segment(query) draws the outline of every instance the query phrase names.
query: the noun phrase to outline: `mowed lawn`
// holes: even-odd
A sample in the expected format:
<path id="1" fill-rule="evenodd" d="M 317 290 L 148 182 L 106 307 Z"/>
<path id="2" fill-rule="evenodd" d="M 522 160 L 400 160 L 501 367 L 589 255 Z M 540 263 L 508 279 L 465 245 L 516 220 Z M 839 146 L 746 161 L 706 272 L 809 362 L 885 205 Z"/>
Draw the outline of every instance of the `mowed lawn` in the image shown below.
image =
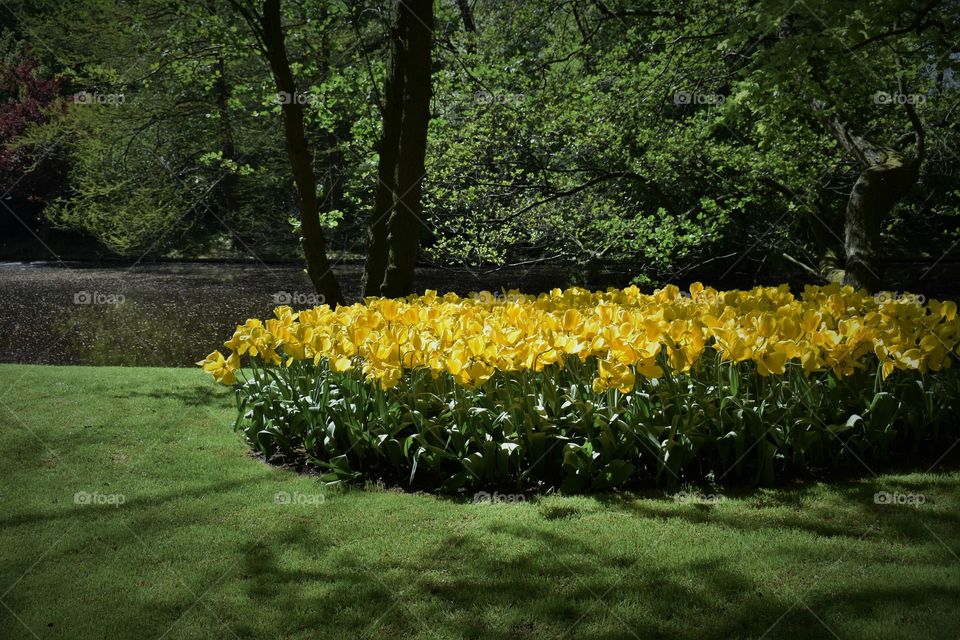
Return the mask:
<path id="1" fill-rule="evenodd" d="M 0 638 L 560 638 L 959 638 L 960 629 L 960 472 L 943 461 L 930 472 L 875 476 L 865 468 L 861 479 L 758 490 L 720 488 L 723 499 L 713 504 L 678 502 L 670 492 L 572 497 L 549 496 L 512 504 L 491 504 L 376 489 L 326 491 L 316 480 L 255 461 L 232 429 L 232 396 L 195 370 L 2 365 L 0 369 Z M 874 494 L 883 490 L 914 504 L 875 505 Z"/>

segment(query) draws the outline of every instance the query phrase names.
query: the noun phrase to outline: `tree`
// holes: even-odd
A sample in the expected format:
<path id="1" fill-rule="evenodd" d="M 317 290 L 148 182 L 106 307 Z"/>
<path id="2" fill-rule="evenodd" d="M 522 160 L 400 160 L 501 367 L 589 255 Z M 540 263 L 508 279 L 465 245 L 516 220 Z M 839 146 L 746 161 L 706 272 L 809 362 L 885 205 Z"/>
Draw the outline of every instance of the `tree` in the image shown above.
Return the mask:
<path id="1" fill-rule="evenodd" d="M 563 261 L 581 274 L 592 264 L 622 265 L 646 283 L 699 276 L 725 279 L 733 269 L 756 265 L 743 278 L 755 279 L 760 266 L 779 277 L 797 262 L 818 278 L 828 275 L 873 288 L 886 284 L 877 256 L 907 258 L 928 250 L 934 260 L 955 240 L 956 192 L 960 183 L 957 161 L 958 3 L 862 0 L 842 6 L 830 0 L 717 3 L 693 0 L 674 11 L 649 2 L 569 2 L 542 0 L 518 6 L 482 0 L 471 4 L 477 16 L 476 54 L 453 40 L 437 50 L 448 57 L 438 73 L 427 197 L 434 236 L 426 251 L 432 259 L 492 265 Z"/>
<path id="2" fill-rule="evenodd" d="M 332 307 L 343 303 L 344 299 L 327 257 L 326 241 L 320 219 L 320 204 L 317 194 L 317 180 L 313 169 L 312 158 L 305 134 L 303 108 L 287 55 L 282 24 L 280 0 L 264 0 L 261 12 L 257 15 L 237 0 L 231 2 L 251 27 L 269 64 L 282 106 L 284 133 L 290 165 L 297 189 L 300 219 L 308 274 L 315 288 Z"/>
<path id="3" fill-rule="evenodd" d="M 250 53 L 250 37 L 237 27 L 235 15 L 214 15 L 215 4 L 157 0 L 130 3 L 111 0 L 79 0 L 54 11 L 34 3 L 15 10 L 25 35 L 41 43 L 48 65 L 63 74 L 66 93 L 88 98 L 68 101 L 66 112 L 43 127 L 32 127 L 27 141 L 39 150 L 55 141 L 68 167 L 67 188 L 57 198 L 46 200 L 43 216 L 57 228 L 78 231 L 94 239 L 110 254 L 137 258 L 160 255 L 215 255 L 226 248 L 225 234 L 246 249 L 252 241 L 238 209 L 257 211 L 261 226 L 274 230 L 287 219 L 272 206 L 264 206 L 280 189 L 261 177 L 257 189 L 243 190 L 241 175 L 251 170 L 238 162 L 250 152 L 242 144 L 252 134 L 250 123 L 263 130 L 266 118 L 250 118 L 248 109 L 239 109 L 237 95 L 251 95 L 246 85 L 253 70 L 263 75 L 260 59 Z M 260 155 L 280 155 L 282 147 L 260 143 Z M 104 22 L 116 25 L 107 34 L 101 29 Z M 104 46 L 90 48 L 93 39 Z"/>
<path id="4" fill-rule="evenodd" d="M 31 125 L 46 122 L 57 107 L 61 86 L 60 79 L 42 76 L 37 58 L 27 53 L 15 55 L 16 60 L 0 60 L 0 191 L 4 199 L 36 200 L 50 195 L 53 186 L 60 181 L 58 175 L 62 169 L 48 151 L 41 153 L 31 153 L 26 149 L 17 145 L 18 140 Z M 35 175 L 35 179 L 25 179 L 31 174 Z M 60 102 L 60 111 L 66 105 Z"/>
<path id="5" fill-rule="evenodd" d="M 421 195 L 424 176 L 428 125 L 430 117 L 431 79 L 431 54 L 433 43 L 433 0 L 394 0 L 390 32 L 390 48 L 384 92 L 382 135 L 379 145 L 378 182 L 373 211 L 369 225 L 367 259 L 364 280 L 364 295 L 402 296 L 411 293 L 423 214 Z"/>
<path id="6" fill-rule="evenodd" d="M 883 222 L 897 204 L 918 181 L 925 151 L 925 131 L 912 105 L 904 102 L 904 108 L 914 132 L 904 137 L 894 146 L 883 145 L 853 130 L 849 123 L 836 116 L 827 119 L 829 128 L 845 152 L 855 158 L 861 170 L 854 183 L 845 209 L 844 224 L 845 282 L 859 288 L 878 291 L 884 283 L 879 262 L 881 246 L 881 233 Z M 910 140 L 915 144 L 916 152 L 909 156 L 903 148 Z"/>
<path id="7" fill-rule="evenodd" d="M 93 235 L 109 252 L 124 255 L 288 257 L 302 247 L 312 279 L 329 272 L 327 253 L 366 251 L 365 295 L 409 293 L 418 253 L 428 261 L 481 268 L 542 264 L 578 283 L 611 283 L 611 272 L 642 285 L 702 278 L 730 287 L 775 280 L 827 277 L 873 288 L 906 285 L 884 261 L 936 260 L 960 235 L 960 190 L 958 4 L 951 0 L 808 0 L 804 3 L 691 0 L 666 6 L 647 0 L 535 0 L 511 4 L 495 0 L 399 0 L 266 2 L 259 0 L 76 0 L 67 4 L 11 0 L 15 40 L 41 43 L 43 72 L 63 79 L 63 93 L 124 94 L 123 103 L 71 105 L 63 116 L 28 124 L 7 151 L 38 156 L 54 142 L 69 171 L 62 197 L 38 203 L 49 221 Z"/>

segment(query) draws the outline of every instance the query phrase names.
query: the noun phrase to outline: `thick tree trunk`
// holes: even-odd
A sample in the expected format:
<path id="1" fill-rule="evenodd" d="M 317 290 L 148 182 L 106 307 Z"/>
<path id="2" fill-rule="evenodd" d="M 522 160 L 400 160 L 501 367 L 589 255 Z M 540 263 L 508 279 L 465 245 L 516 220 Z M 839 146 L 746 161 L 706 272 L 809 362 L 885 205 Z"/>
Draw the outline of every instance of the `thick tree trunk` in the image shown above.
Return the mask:
<path id="1" fill-rule="evenodd" d="M 906 160 L 897 154 L 891 154 L 885 163 L 867 167 L 859 176 L 852 189 L 847 206 L 845 220 L 845 248 L 846 262 L 845 283 L 875 292 L 883 286 L 878 259 L 881 231 L 883 220 L 919 177 L 918 164 L 911 160 Z"/>
<path id="2" fill-rule="evenodd" d="M 913 131 L 902 142 L 915 141 L 917 154 L 911 157 L 894 148 L 881 145 L 855 132 L 849 124 L 835 115 L 827 119 L 828 126 L 841 146 L 857 160 L 863 168 L 853 187 L 846 207 L 844 241 L 845 264 L 844 283 L 874 292 L 884 285 L 879 258 L 881 229 L 884 219 L 917 181 L 924 154 L 924 130 L 911 105 L 905 106 Z"/>
<path id="3" fill-rule="evenodd" d="M 422 220 L 421 192 L 425 169 L 425 156 L 431 92 L 431 58 L 433 25 L 432 0 L 396 0 L 397 23 L 404 50 L 402 58 L 403 88 L 402 117 L 395 173 L 395 194 L 393 208 L 388 221 L 388 263 L 380 291 L 381 295 L 393 297 L 405 295 L 412 291 Z"/>
<path id="4" fill-rule="evenodd" d="M 343 297 L 326 255 L 326 241 L 319 217 L 319 203 L 316 191 L 317 183 L 304 131 L 303 109 L 296 97 L 296 88 L 286 52 L 281 21 L 280 0 L 264 0 L 260 29 L 268 61 L 279 93 L 289 97 L 282 105 L 284 129 L 289 160 L 297 190 L 304 250 L 308 274 L 315 288 L 332 307 L 344 303 Z"/>

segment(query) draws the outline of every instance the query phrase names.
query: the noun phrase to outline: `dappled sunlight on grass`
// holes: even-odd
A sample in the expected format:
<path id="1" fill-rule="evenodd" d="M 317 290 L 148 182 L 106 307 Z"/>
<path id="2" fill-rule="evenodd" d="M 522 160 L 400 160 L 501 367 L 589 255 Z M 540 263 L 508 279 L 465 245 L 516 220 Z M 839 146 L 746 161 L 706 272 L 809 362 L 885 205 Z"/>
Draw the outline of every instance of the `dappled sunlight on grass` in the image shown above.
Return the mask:
<path id="1" fill-rule="evenodd" d="M 529 497 L 511 503 L 474 501 L 387 490 L 326 490 L 313 478 L 273 468 L 249 457 L 240 439 L 226 428 L 234 413 L 229 392 L 208 393 L 200 372 L 157 369 L 64 368 L 0 366 L 0 432 L 6 457 L 1 492 L 0 628 L 4 638 L 56 637 L 175 638 L 244 637 L 306 638 L 323 637 L 683 637 L 829 637 L 831 630 L 841 638 L 946 637 L 958 626 L 960 473 L 942 469 L 760 490 L 686 487 L 680 492 Z M 923 504 L 875 504 L 877 492 L 923 497 Z"/>

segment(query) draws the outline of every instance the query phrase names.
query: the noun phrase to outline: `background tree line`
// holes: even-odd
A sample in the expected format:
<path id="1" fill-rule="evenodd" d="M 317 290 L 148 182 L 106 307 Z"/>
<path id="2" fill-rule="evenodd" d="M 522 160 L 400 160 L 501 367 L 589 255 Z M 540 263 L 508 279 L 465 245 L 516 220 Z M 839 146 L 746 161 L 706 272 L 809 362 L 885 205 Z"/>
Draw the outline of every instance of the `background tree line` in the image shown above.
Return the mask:
<path id="1" fill-rule="evenodd" d="M 958 134 L 960 2 L 946 0 L 768 1 L 763 2 L 538 0 L 520 3 L 485 0 L 328 1 L 20 0 L 3 14 L 0 125 L 4 229 L 28 229 L 44 238 L 80 233 L 107 254 L 131 257 L 290 257 L 302 251 L 315 286 L 333 302 L 342 299 L 329 263 L 345 257 L 365 258 L 365 294 L 399 295 L 411 290 L 416 262 L 482 268 L 543 263 L 568 270 L 572 282 L 604 269 L 621 269 L 642 285 L 702 273 L 718 277 L 748 263 L 767 279 L 798 271 L 811 280 L 839 279 L 876 289 L 891 284 L 891 265 L 902 260 L 916 280 L 959 239 L 960 147 Z"/>

